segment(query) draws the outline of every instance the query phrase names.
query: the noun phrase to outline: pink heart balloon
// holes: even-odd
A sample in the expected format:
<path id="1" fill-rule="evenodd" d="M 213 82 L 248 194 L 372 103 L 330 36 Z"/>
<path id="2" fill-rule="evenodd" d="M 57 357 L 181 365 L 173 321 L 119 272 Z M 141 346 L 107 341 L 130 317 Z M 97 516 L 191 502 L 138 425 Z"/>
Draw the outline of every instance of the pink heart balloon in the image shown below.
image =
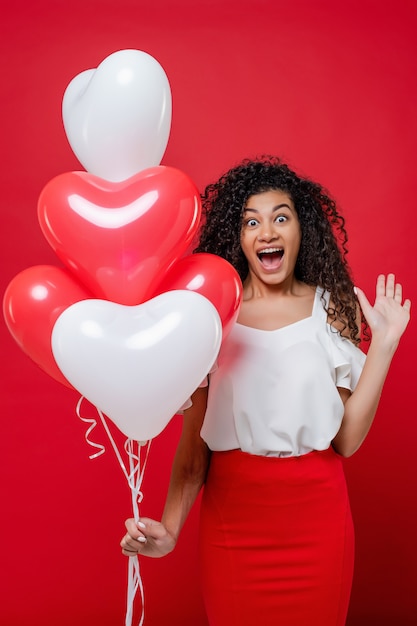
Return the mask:
<path id="1" fill-rule="evenodd" d="M 221 322 L 215 307 L 202 295 L 189 291 L 178 290 L 163 294 L 140 305 L 126 306 L 102 300 L 88 300 L 74 304 L 64 311 L 55 324 L 52 334 L 52 349 L 55 359 L 64 375 L 80 393 L 109 417 L 126 436 L 134 440 L 148 440 L 158 435 L 207 375 L 217 356 L 221 341 Z"/>
<path id="2" fill-rule="evenodd" d="M 123 182 L 109 182 L 86 172 L 71 172 L 60 175 L 51 180 L 41 192 L 38 203 L 38 215 L 41 228 L 47 240 L 63 263 L 94 296 L 127 305 L 139 304 L 152 296 L 152 284 L 161 278 L 169 267 L 180 258 L 190 244 L 198 227 L 201 214 L 200 194 L 191 179 L 178 169 L 164 166 L 157 166 L 145 170 Z"/>

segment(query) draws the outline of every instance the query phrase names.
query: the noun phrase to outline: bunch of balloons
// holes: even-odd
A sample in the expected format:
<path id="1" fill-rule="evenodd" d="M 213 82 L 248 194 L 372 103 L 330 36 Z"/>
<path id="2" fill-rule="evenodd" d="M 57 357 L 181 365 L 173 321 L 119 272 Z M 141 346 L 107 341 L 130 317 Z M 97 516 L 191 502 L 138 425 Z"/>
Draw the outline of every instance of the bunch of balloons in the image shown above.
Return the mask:
<path id="1" fill-rule="evenodd" d="M 88 437 L 97 420 L 80 416 L 81 400 L 88 399 L 96 408 L 131 489 L 134 517 L 139 518 L 140 491 L 149 445 L 202 382 L 214 364 L 222 340 L 237 318 L 243 292 L 238 274 L 230 264 L 213 254 L 186 254 L 196 234 L 201 217 L 201 198 L 192 180 L 179 169 L 160 165 L 169 138 L 172 106 L 170 87 L 165 71 L 151 55 L 138 50 L 121 50 L 110 55 L 95 69 L 86 70 L 71 80 L 63 96 L 62 112 L 68 142 L 86 171 L 68 172 L 54 178 L 43 188 L 38 201 L 39 226 L 63 266 L 38 265 L 24 270 L 9 283 L 3 298 L 3 313 L 10 332 L 22 350 L 50 376 L 81 394 L 76 413 L 91 426 L 86 433 L 87 442 L 101 450 L 90 459 L 104 451 L 104 446 L 92 442 Z M 144 597 L 137 556 L 129 559 L 126 626 L 131 626 L 134 596 L 140 588 L 142 600 L 141 626 L 144 619 Z M 126 437 L 127 467 L 106 423 L 106 415 Z M 145 462 L 142 468 L 141 451 L 143 442 L 148 442 Z"/>
<path id="2" fill-rule="evenodd" d="M 8 284 L 3 301 L 4 316 L 10 332 L 22 350 L 48 374 L 61 383 L 78 391 L 109 418 L 130 440 L 149 440 L 157 436 L 209 372 L 216 358 L 222 339 L 236 319 L 241 301 L 241 282 L 234 268 L 221 258 L 210 254 L 186 254 L 196 234 L 201 217 L 200 194 L 188 176 L 176 168 L 160 165 L 169 138 L 172 105 L 169 82 L 160 64 L 150 54 L 137 50 L 121 50 L 110 55 L 97 68 L 84 71 L 72 80 L 64 93 L 62 111 L 65 131 L 71 147 L 86 171 L 69 172 L 55 177 L 43 188 L 38 201 L 38 217 L 41 230 L 63 266 L 40 265 L 23 270 Z"/>

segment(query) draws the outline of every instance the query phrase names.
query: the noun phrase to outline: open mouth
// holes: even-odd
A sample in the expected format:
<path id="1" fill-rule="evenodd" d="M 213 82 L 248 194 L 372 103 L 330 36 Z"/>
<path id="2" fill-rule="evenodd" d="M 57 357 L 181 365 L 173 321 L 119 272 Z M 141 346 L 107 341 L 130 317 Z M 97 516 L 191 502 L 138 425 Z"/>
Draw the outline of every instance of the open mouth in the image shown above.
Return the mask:
<path id="1" fill-rule="evenodd" d="M 277 269 L 281 264 L 284 253 L 284 250 L 280 248 L 265 248 L 267 249 L 260 250 L 257 255 L 262 265 L 265 269 Z"/>

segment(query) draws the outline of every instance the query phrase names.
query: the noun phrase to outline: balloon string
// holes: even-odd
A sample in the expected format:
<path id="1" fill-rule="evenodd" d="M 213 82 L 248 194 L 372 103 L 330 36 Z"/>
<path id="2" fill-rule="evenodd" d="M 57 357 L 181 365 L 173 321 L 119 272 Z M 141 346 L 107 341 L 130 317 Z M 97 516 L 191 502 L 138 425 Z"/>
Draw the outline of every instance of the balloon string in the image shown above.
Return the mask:
<path id="1" fill-rule="evenodd" d="M 147 441 L 145 460 L 141 466 L 141 456 L 142 446 L 140 442 L 127 439 L 125 443 L 125 450 L 128 456 L 130 473 L 129 474 L 129 485 L 131 489 L 133 511 L 135 520 L 139 521 L 139 504 L 142 500 L 143 496 L 141 489 L 143 479 L 146 466 L 148 460 L 151 441 Z M 127 603 L 127 608 L 125 626 L 131 626 L 132 622 L 134 601 L 136 594 L 139 588 L 141 598 L 142 612 L 139 626 L 142 626 L 144 621 L 144 590 L 142 580 L 140 575 L 139 560 L 137 556 L 129 558 L 128 580 Z"/>
<path id="2" fill-rule="evenodd" d="M 130 487 L 130 479 L 124 463 L 116 444 L 113 438 L 105 418 L 101 410 L 97 406 L 96 408 L 97 412 L 101 420 L 103 426 L 109 439 L 118 461 L 123 472 L 128 482 Z"/>
<path id="3" fill-rule="evenodd" d="M 147 442 L 141 442 L 128 439 L 125 441 L 124 448 L 128 458 L 129 464 L 129 472 L 126 467 L 116 443 L 113 438 L 104 415 L 98 407 L 95 407 L 109 440 L 118 460 L 120 466 L 127 480 L 131 492 L 133 513 L 135 520 L 139 521 L 139 504 L 143 498 L 143 494 L 141 488 L 145 470 L 149 455 L 151 440 Z M 144 591 L 143 584 L 140 573 L 139 560 L 137 556 L 128 558 L 128 574 L 127 605 L 125 622 L 125 626 L 132 626 L 134 602 L 138 589 L 140 592 L 142 611 L 139 626 L 143 626 L 144 620 Z M 81 406 L 84 398 L 82 395 L 77 404 L 77 415 L 83 422 L 91 424 L 85 435 L 86 440 L 91 446 L 100 448 L 100 451 L 90 456 L 89 459 L 94 459 L 104 453 L 105 449 L 104 445 L 95 443 L 88 438 L 90 434 L 97 424 L 95 419 L 81 416 Z M 141 451 L 146 446 L 146 452 L 143 464 L 141 462 Z"/>
<path id="4" fill-rule="evenodd" d="M 100 449 L 99 451 L 93 454 L 89 455 L 90 460 L 97 458 L 102 455 L 105 451 L 105 446 L 96 442 L 92 441 L 89 437 L 91 433 L 97 425 L 97 421 L 93 418 L 86 418 L 81 415 L 81 408 L 82 402 L 84 398 L 82 396 L 78 402 L 76 408 L 76 413 L 79 419 L 85 423 L 90 424 L 90 425 L 85 434 L 85 439 L 88 444 L 92 447 Z"/>
<path id="5" fill-rule="evenodd" d="M 96 407 L 98 413 L 123 472 L 126 478 L 131 491 L 133 513 L 135 520 L 139 520 L 139 513 L 138 502 L 142 500 L 141 484 L 143 479 L 144 467 L 141 472 L 140 463 L 140 454 L 141 444 L 128 439 L 125 443 L 125 450 L 127 453 L 129 461 L 129 474 L 127 471 L 119 451 L 109 429 L 103 413 Z M 129 557 L 128 569 L 127 607 L 126 611 L 125 626 L 132 626 L 134 602 L 138 589 L 140 592 L 142 611 L 139 626 L 142 626 L 144 622 L 144 590 L 140 572 L 138 557 Z M 148 456 L 151 441 L 147 445 L 147 453 L 145 461 L 145 466 Z M 138 451 L 135 455 L 133 448 L 134 442 L 138 446 Z"/>
<path id="6" fill-rule="evenodd" d="M 130 439 L 127 439 L 124 446 L 129 460 L 129 469 L 130 471 L 128 480 L 132 495 L 132 503 L 135 520 L 139 521 L 139 515 L 138 504 L 143 500 L 143 495 L 141 488 L 145 470 L 148 460 L 151 441 L 141 443 Z M 141 468 L 141 452 L 143 447 L 146 447 L 146 457 Z M 135 453 L 135 446 L 137 447 L 137 451 Z"/>
<path id="7" fill-rule="evenodd" d="M 127 606 L 125 622 L 125 626 L 131 626 L 133 618 L 133 612 L 134 600 L 139 587 L 142 599 L 142 613 L 139 626 L 142 626 L 144 619 L 144 607 L 143 598 L 144 596 L 143 587 L 140 574 L 138 556 L 133 557 L 129 557 L 128 564 L 128 579 L 127 602 Z"/>

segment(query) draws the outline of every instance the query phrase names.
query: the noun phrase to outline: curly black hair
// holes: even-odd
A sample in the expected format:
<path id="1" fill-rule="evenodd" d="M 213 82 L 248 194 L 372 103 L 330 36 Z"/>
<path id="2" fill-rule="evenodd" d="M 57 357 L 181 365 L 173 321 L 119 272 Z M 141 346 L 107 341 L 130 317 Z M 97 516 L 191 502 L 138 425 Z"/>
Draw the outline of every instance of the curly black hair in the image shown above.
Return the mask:
<path id="1" fill-rule="evenodd" d="M 252 195 L 272 190 L 281 190 L 287 193 L 294 203 L 301 229 L 301 243 L 294 276 L 300 281 L 312 286 L 319 286 L 330 292 L 332 305 L 326 309 L 332 324 L 338 321 L 339 332 L 348 336 L 356 345 L 361 341 L 357 313 L 358 304 L 349 266 L 346 259 L 348 238 L 344 219 L 337 209 L 335 202 L 321 185 L 297 174 L 275 156 L 263 155 L 254 159 L 246 159 L 220 177 L 219 181 L 208 185 L 202 195 L 203 217 L 199 242 L 194 252 L 207 252 L 221 256 L 235 267 L 243 283 L 248 273 L 248 264 L 240 244 L 240 236 L 243 212 L 248 198 Z"/>

